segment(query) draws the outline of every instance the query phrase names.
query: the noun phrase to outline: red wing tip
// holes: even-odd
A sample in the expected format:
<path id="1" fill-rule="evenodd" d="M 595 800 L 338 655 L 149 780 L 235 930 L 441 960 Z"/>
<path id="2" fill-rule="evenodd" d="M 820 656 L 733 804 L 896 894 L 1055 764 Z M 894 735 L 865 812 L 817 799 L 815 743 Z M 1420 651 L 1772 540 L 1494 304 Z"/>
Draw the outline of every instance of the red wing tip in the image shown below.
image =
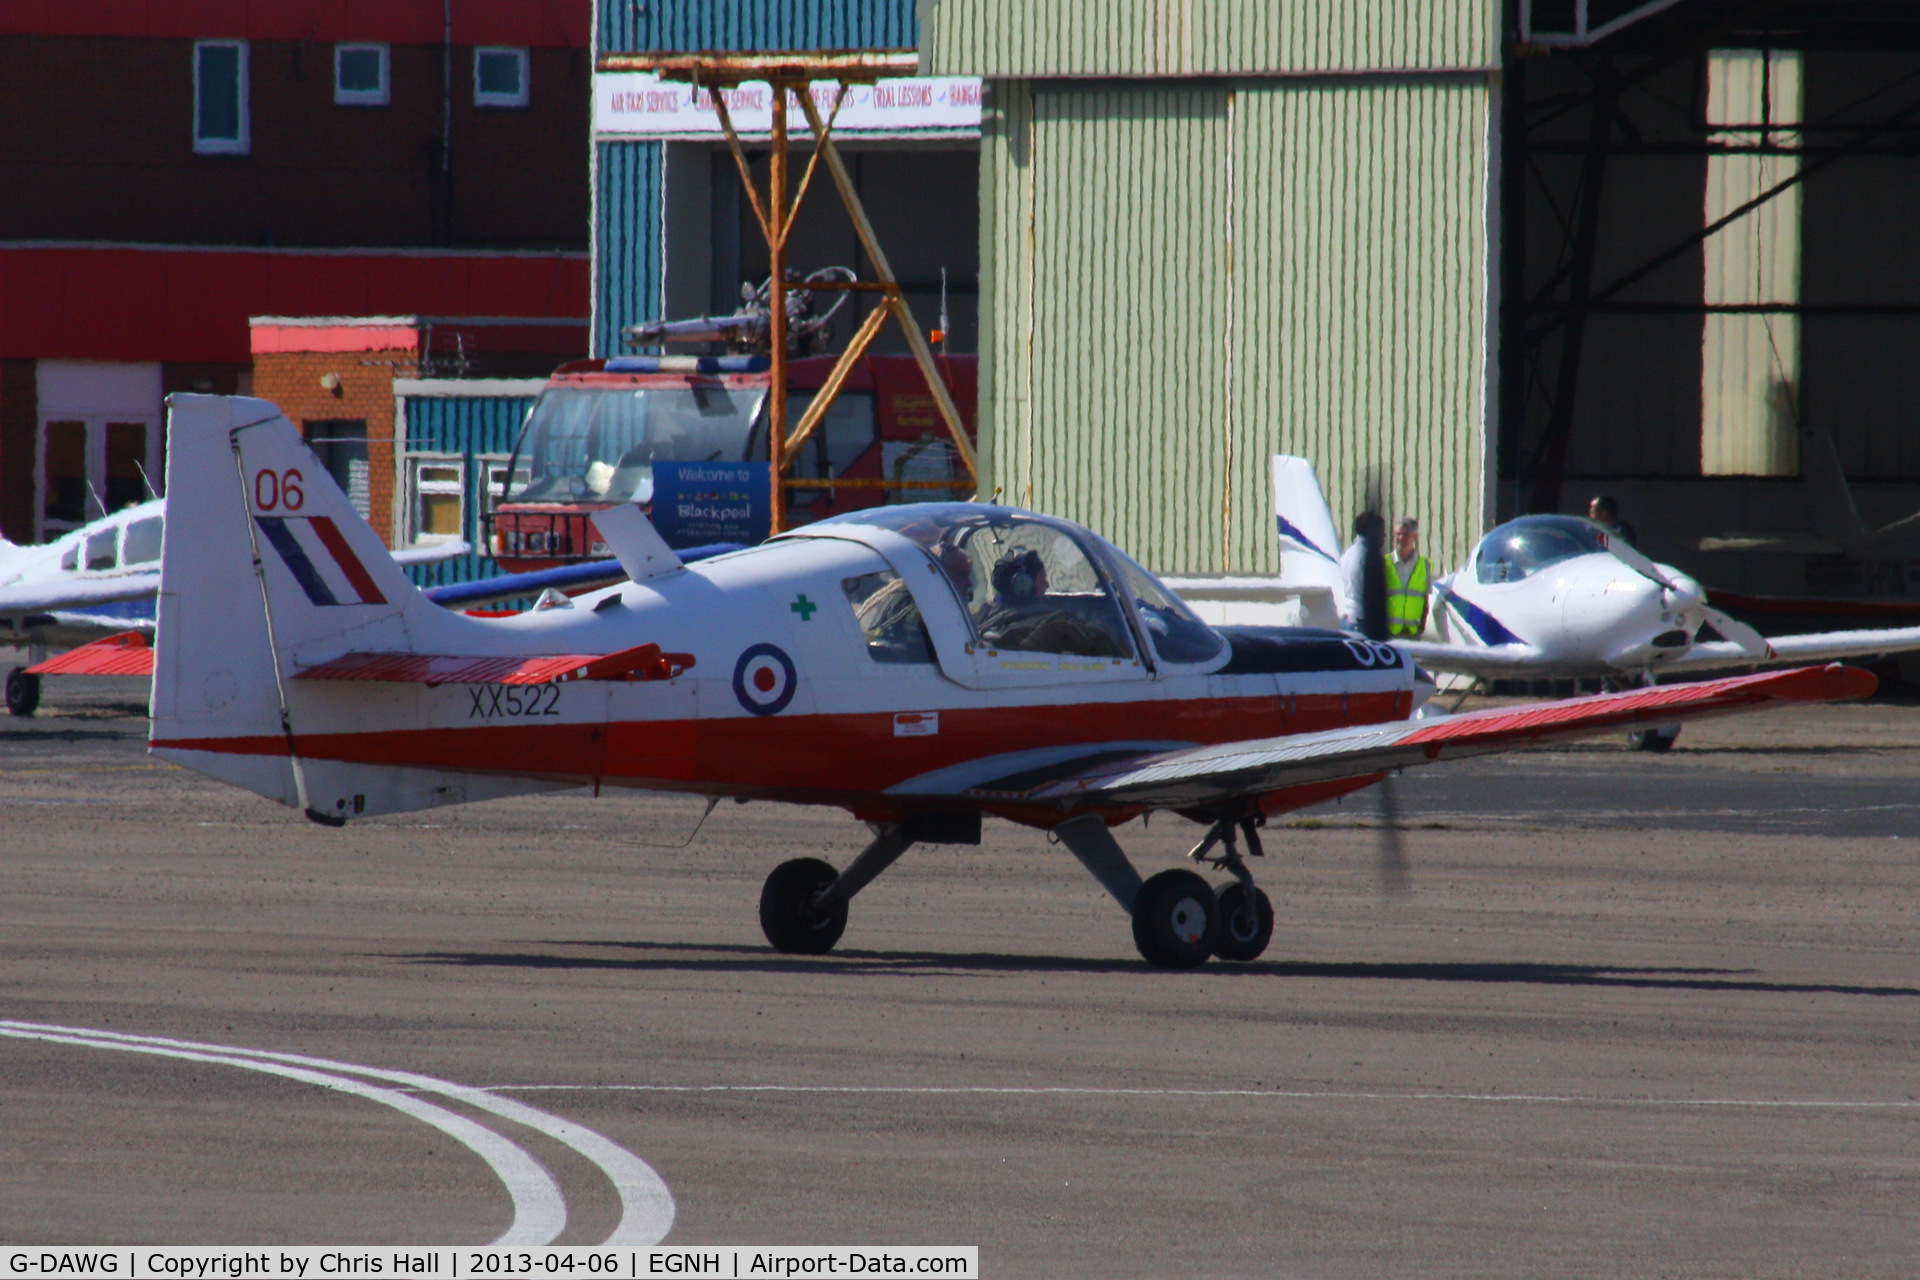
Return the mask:
<path id="1" fill-rule="evenodd" d="M 1828 677 L 1831 683 L 1838 688 L 1831 696 L 1837 699 L 1865 698 L 1870 696 L 1877 690 L 1879 683 L 1878 677 L 1868 670 L 1833 662 L 1821 670 L 1821 674 Z"/>

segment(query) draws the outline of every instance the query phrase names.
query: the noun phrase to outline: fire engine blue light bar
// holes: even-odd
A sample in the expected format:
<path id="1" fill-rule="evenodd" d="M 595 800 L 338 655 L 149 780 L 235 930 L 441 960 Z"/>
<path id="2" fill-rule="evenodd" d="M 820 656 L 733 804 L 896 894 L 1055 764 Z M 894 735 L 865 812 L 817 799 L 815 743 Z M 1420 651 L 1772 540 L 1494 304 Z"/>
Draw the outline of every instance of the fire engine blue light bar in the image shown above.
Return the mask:
<path id="1" fill-rule="evenodd" d="M 733 355 L 729 356 L 624 356 L 607 359 L 604 368 L 608 373 L 643 373 L 672 372 L 714 374 L 731 373 L 735 374 L 764 372 L 770 368 L 770 357 L 758 355 Z"/>

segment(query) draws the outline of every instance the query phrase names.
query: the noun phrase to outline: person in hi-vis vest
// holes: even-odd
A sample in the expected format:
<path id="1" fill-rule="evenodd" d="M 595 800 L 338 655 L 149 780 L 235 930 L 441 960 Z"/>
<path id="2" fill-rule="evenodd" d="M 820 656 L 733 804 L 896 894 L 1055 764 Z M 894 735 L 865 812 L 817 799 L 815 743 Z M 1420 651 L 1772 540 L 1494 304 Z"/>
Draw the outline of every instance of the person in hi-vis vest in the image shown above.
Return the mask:
<path id="1" fill-rule="evenodd" d="M 1423 633 L 1428 612 L 1428 600 L 1431 574 L 1428 560 L 1418 552 L 1418 521 L 1410 517 L 1402 517 L 1395 523 L 1393 551 L 1385 556 L 1387 587 L 1387 615 L 1391 638 L 1414 639 Z"/>

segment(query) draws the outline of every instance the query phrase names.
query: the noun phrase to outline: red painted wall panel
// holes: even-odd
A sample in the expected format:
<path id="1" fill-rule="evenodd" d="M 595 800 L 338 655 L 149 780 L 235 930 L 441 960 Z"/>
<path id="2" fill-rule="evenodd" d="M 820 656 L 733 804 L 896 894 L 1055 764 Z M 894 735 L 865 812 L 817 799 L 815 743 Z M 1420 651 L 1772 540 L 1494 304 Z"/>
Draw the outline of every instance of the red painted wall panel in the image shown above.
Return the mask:
<path id="1" fill-rule="evenodd" d="M 0 34 L 115 36 L 158 38 L 234 38 L 322 42 L 376 41 L 400 44 L 440 44 L 443 32 L 442 0 L 83 0 L 8 0 L 0 6 Z M 586 48 L 591 22 L 591 0 L 456 0 L 452 7 L 454 44 L 497 44 L 536 47 Z"/>
<path id="2" fill-rule="evenodd" d="M 0 247 L 0 359 L 72 358 L 123 361 L 250 361 L 249 317 L 258 315 L 341 316 L 402 315 L 560 317 L 583 318 L 588 314 L 589 272 L 585 255 L 504 255 L 409 253 L 303 253 L 295 251 L 201 250 L 180 251 L 122 247 Z"/>

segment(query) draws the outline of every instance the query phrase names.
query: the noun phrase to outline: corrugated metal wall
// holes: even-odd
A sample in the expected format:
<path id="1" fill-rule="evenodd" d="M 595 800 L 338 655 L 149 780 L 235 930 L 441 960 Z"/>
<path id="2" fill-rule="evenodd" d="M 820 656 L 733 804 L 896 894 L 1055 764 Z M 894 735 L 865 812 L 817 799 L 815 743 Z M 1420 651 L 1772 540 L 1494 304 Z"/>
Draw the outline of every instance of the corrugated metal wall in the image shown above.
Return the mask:
<path id="1" fill-rule="evenodd" d="M 661 142 L 597 142 L 594 172 L 594 277 L 592 354 L 597 357 L 615 356 L 627 350 L 619 337 L 622 326 L 660 317 L 663 300 L 664 146 Z"/>
<path id="2" fill-rule="evenodd" d="M 913 48 L 917 38 L 914 0 L 739 0 L 650 0 L 642 5 L 629 0 L 599 0 L 598 51 L 684 50 L 745 51 L 753 50 Z"/>
<path id="3" fill-rule="evenodd" d="M 1075 87 L 1069 83 L 996 82 L 983 141 L 983 431 L 986 482 L 1008 500 L 1080 519 L 1169 573 L 1274 572 L 1277 562 L 1267 458 L 1276 451 L 1313 459 L 1343 524 L 1368 470 L 1381 469 L 1394 512 L 1419 515 L 1435 562 L 1457 564 L 1477 537 L 1483 504 L 1488 85 L 1481 77 L 1407 80 Z"/>
<path id="4" fill-rule="evenodd" d="M 407 452 L 458 455 L 464 460 L 466 481 L 464 538 L 476 548 L 484 546 L 484 532 L 479 517 L 486 506 L 486 470 L 480 459 L 485 455 L 510 455 L 534 396 L 413 396 L 402 396 Z M 485 578 L 503 572 L 491 555 L 477 554 L 433 564 L 411 566 L 407 571 L 418 586 L 430 587 Z"/>
<path id="5" fill-rule="evenodd" d="M 1011 0 L 931 0 L 926 16 L 922 66 L 931 74 L 968 74 L 990 78 L 1111 77 L 1276 74 L 1401 70 L 1490 69 L 1499 63 L 1499 4 L 1492 0 L 1369 0 L 1365 3 L 1281 2 L 1274 0 Z"/>

